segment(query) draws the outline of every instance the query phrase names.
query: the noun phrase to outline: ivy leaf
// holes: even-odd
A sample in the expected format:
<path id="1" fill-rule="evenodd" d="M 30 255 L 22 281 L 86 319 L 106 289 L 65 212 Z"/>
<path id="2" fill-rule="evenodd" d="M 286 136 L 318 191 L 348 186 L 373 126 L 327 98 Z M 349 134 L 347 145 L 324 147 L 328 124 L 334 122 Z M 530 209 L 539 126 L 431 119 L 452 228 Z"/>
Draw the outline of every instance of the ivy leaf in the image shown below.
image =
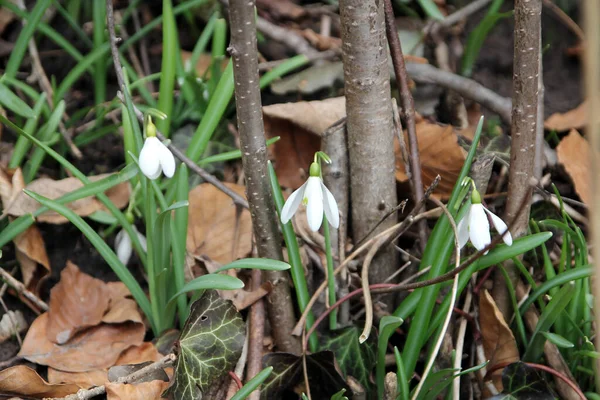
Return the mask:
<path id="1" fill-rule="evenodd" d="M 245 339 L 245 325 L 239 313 L 230 301 L 221 299 L 215 290 L 205 291 L 201 298 L 192 304 L 190 315 L 186 322 L 176 346 L 178 355 L 175 365 L 174 380 L 172 386 L 164 393 L 171 398 L 186 400 L 195 400 L 202 399 L 203 393 L 210 387 L 211 383 L 216 381 L 233 368 L 240 357 Z"/>
<path id="2" fill-rule="evenodd" d="M 505 367 L 502 374 L 503 392 L 504 398 L 510 398 L 520 400 L 552 400 L 556 398 L 547 383 L 536 370 L 528 366 L 522 362 L 515 362 Z"/>
<path id="3" fill-rule="evenodd" d="M 304 383 L 302 364 L 302 357 L 287 353 L 271 353 L 263 356 L 263 367 L 273 367 L 272 373 L 264 382 L 261 391 L 261 400 L 275 400 L 284 398 L 283 394 L 288 391 L 292 391 L 295 387 Z M 316 399 L 328 399 L 344 388 L 346 392 L 351 393 L 350 389 L 342 377 L 340 376 L 335 367 L 335 360 L 333 352 L 329 351 L 323 351 L 306 356 L 307 373 L 312 397 Z M 353 397 L 349 394 L 346 396 L 351 399 Z"/>
<path id="4" fill-rule="evenodd" d="M 364 388 L 370 388 L 369 376 L 376 362 L 377 352 L 377 338 L 373 329 L 366 342 L 361 345 L 359 342 L 360 331 L 354 326 L 344 328 L 334 331 L 323 336 L 321 350 L 329 350 L 333 352 L 344 375 L 349 375 L 357 379 Z"/>

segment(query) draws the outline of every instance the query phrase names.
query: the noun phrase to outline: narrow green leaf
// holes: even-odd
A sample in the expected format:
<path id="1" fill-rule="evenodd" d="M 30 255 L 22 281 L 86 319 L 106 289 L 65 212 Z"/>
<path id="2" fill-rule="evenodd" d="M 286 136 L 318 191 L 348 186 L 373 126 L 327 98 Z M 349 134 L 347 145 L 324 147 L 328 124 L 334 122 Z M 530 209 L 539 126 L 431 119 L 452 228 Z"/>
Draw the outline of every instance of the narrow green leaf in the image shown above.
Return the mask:
<path id="1" fill-rule="evenodd" d="M 157 120 L 156 123 L 157 129 L 169 138 L 171 122 L 173 118 L 172 112 L 173 106 L 176 65 L 177 59 L 180 55 L 177 37 L 177 30 L 171 0 L 163 0 L 163 30 L 163 46 L 161 70 L 161 77 L 159 89 L 158 109 L 171 119 Z"/>
<path id="2" fill-rule="evenodd" d="M 565 348 L 573 348 L 575 345 L 571 342 L 562 336 L 561 335 L 550 332 L 540 332 L 547 340 L 554 344 L 558 347 Z"/>
<path id="3" fill-rule="evenodd" d="M 189 292 L 209 289 L 222 290 L 234 290 L 244 288 L 244 283 L 237 278 L 228 275 L 212 274 L 207 274 L 196 278 L 186 283 L 183 288 L 170 299 L 170 303 L 180 295 Z"/>
<path id="4" fill-rule="evenodd" d="M 273 367 L 268 367 L 264 369 L 253 378 L 249 381 L 233 396 L 232 396 L 230 400 L 241 400 L 245 399 L 265 381 L 273 371 Z"/>
<path id="5" fill-rule="evenodd" d="M 226 270 L 233 269 L 256 269 L 265 270 L 282 271 L 290 269 L 290 265 L 284 262 L 276 260 L 264 258 L 247 258 L 243 259 L 237 260 L 228 264 L 217 269 L 214 273 L 218 273 Z"/>
<path id="6" fill-rule="evenodd" d="M 31 13 L 27 23 L 23 28 L 19 35 L 11 53 L 5 69 L 4 74 L 9 77 L 14 78 L 19 70 L 20 65 L 27 50 L 29 41 L 32 37 L 47 8 L 48 8 L 52 0 L 38 0 L 35 5 Z"/>
<path id="7" fill-rule="evenodd" d="M 396 329 L 403 323 L 403 319 L 393 316 L 384 316 L 380 321 L 379 327 L 378 350 L 378 357 L 376 367 L 376 381 L 378 397 L 379 399 L 383 398 L 385 372 L 385 356 L 389 339 Z"/>
<path id="8" fill-rule="evenodd" d="M 11 91 L 8 87 L 1 83 L 0 84 L 0 103 L 6 108 L 12 111 L 17 114 L 22 116 L 26 118 L 36 118 L 36 113 L 32 110 L 30 106 L 19 97 Z"/>
<path id="9" fill-rule="evenodd" d="M 573 289 L 574 286 L 571 282 L 562 287 L 558 293 L 553 297 L 544 311 L 541 315 L 535 330 L 531 338 L 525 354 L 523 356 L 523 360 L 534 362 L 536 362 L 542 354 L 545 338 L 540 333 L 549 330 L 562 311 L 565 309 L 573 297 L 575 293 Z"/>

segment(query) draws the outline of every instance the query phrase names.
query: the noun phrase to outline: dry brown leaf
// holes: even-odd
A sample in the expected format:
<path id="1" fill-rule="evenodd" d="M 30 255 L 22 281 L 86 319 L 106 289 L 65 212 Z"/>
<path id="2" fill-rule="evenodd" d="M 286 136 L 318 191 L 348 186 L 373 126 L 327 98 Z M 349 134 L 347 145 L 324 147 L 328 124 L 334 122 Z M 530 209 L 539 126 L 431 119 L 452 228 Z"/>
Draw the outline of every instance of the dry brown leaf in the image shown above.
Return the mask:
<path id="1" fill-rule="evenodd" d="M 102 322 L 109 323 L 120 323 L 129 321 L 133 322 L 144 323 L 138 307 L 129 290 L 123 282 L 107 282 L 106 286 L 109 293 L 109 305 L 108 310 L 102 319 Z"/>
<path id="2" fill-rule="evenodd" d="M 53 398 L 64 397 L 77 392 L 79 387 L 75 385 L 69 384 L 64 385 L 60 384 L 51 384 L 45 381 L 32 369 L 23 365 L 18 365 L 0 371 L 0 392 L 4 394 L 22 396 L 26 396 L 34 398 Z"/>
<path id="3" fill-rule="evenodd" d="M 575 190 L 583 202 L 590 205 L 591 197 L 591 190 L 590 188 L 592 176 L 591 165 L 591 148 L 588 141 L 584 138 L 573 128 L 568 135 L 562 139 L 556 149 L 558 160 L 565 168 L 567 172 L 573 181 Z"/>
<path id="4" fill-rule="evenodd" d="M 106 388 L 107 400 L 147 400 L 162 399 L 161 395 L 169 387 L 169 382 L 157 380 L 149 382 L 139 383 L 134 385 L 128 384 L 108 383 L 104 384 Z"/>
<path id="5" fill-rule="evenodd" d="M 16 249 L 16 258 L 20 265 L 22 273 L 22 280 L 27 289 L 37 294 L 38 292 L 38 284 L 50 271 L 50 263 L 45 249 L 45 245 L 39 229 L 33 225 L 26 230 L 18 235 L 13 239 Z M 2 216 L 9 214 L 5 211 L 18 201 L 25 185 L 24 179 L 20 167 L 15 170 L 9 171 L 0 168 L 0 197 L 4 210 Z"/>
<path id="6" fill-rule="evenodd" d="M 263 111 L 265 122 L 265 130 L 268 137 L 281 136 L 280 140 L 270 147 L 271 157 L 275 162 L 275 169 L 281 185 L 288 188 L 296 189 L 304 183 L 305 179 L 300 172 L 308 168 L 314 157 L 314 153 L 320 149 L 320 137 L 326 129 L 346 115 L 344 97 L 339 97 L 318 101 L 276 104 L 263 107 Z"/>
<path id="7" fill-rule="evenodd" d="M 36 225 L 32 225 L 26 230 L 18 235 L 13 239 L 16 249 L 16 259 L 20 262 L 23 283 L 27 289 L 37 294 L 39 290 L 38 284 L 50 271 L 50 264 L 41 233 Z"/>
<path id="8" fill-rule="evenodd" d="M 429 186 L 438 174 L 441 176 L 441 180 L 434 193 L 446 197 L 451 193 L 457 178 L 464 163 L 466 156 L 465 152 L 457 141 L 457 136 L 452 126 L 444 126 L 424 121 L 422 121 L 416 124 L 417 139 L 420 157 L 423 185 Z M 396 166 L 396 179 L 401 182 L 406 182 L 408 178 L 405 172 L 403 159 L 397 138 L 395 142 Z M 408 139 L 405 134 L 405 142 L 408 147 Z"/>
<path id="9" fill-rule="evenodd" d="M 72 262 L 68 261 L 62 272 L 59 283 L 51 289 L 48 314 L 47 339 L 58 344 L 65 344 L 76 334 L 86 328 L 98 325 L 101 321 L 109 305 L 110 293 L 105 283 L 84 273 Z"/>
<path id="10" fill-rule="evenodd" d="M 520 359 L 517 345 L 513 333 L 488 291 L 484 290 L 481 294 L 479 303 L 481 334 L 482 334 L 484 351 L 487 359 L 490 360 L 490 367 L 500 363 L 510 363 L 518 361 Z M 501 374 L 501 370 L 497 370 L 497 374 L 493 374 L 493 381 L 498 390 L 502 391 Z"/>
<path id="11" fill-rule="evenodd" d="M 56 181 L 48 178 L 41 178 L 34 181 L 26 186 L 27 189 L 50 199 L 56 199 L 61 196 L 83 187 L 83 185 L 79 179 L 72 177 Z M 12 216 L 19 216 L 34 212 L 40 207 L 39 203 L 21 191 L 15 199 L 5 211 Z M 77 214 L 81 216 L 88 216 L 97 211 L 107 209 L 95 197 L 89 196 L 66 205 Z M 130 191 L 129 183 L 124 182 L 104 192 L 114 204 L 119 208 L 125 207 L 129 201 Z M 66 218 L 52 211 L 49 211 L 37 217 L 37 221 L 47 223 L 60 224 L 68 222 Z M 110 175 L 109 173 L 90 177 L 89 178 L 92 182 L 102 179 Z"/>
<path id="12" fill-rule="evenodd" d="M 119 357 L 115 365 L 138 364 L 143 362 L 152 361 L 152 362 L 157 361 L 161 358 L 161 355 L 156 348 L 153 343 L 149 342 L 145 342 L 140 345 L 131 347 L 125 350 Z"/>
<path id="13" fill-rule="evenodd" d="M 257 8 L 262 11 L 267 12 L 275 19 L 285 18 L 294 20 L 299 18 L 305 16 L 306 10 L 301 6 L 289 0 L 257 0 Z"/>
<path id="14" fill-rule="evenodd" d="M 187 251 L 197 256 L 205 255 L 221 264 L 226 264 L 238 258 L 243 257 L 250 253 L 252 246 L 252 225 L 249 211 L 242 209 L 238 216 L 237 208 L 229 197 L 209 183 L 203 183 L 189 192 L 189 213 L 188 222 Z M 245 190 L 243 186 L 230 183 L 224 183 L 227 187 L 245 197 Z"/>
<path id="15" fill-rule="evenodd" d="M 574 129 L 580 129 L 586 126 L 588 122 L 588 102 L 584 101 L 577 107 L 565 113 L 553 113 L 544 123 L 544 128 L 548 130 L 567 131 Z"/>
<path id="16" fill-rule="evenodd" d="M 107 378 L 107 370 L 96 370 L 84 372 L 68 372 L 59 370 L 49 367 L 48 370 L 48 382 L 52 384 L 69 384 L 76 385 L 82 389 L 88 389 L 95 386 L 103 385 Z"/>
<path id="17" fill-rule="evenodd" d="M 102 324 L 88 329 L 76 335 L 65 345 L 58 345 L 48 340 L 46 330 L 48 319 L 48 314 L 44 313 L 37 318 L 30 327 L 20 352 L 19 356 L 32 362 L 69 372 L 83 372 L 106 368 L 113 366 L 123 351 L 132 346 L 137 346 L 142 343 L 145 333 L 145 326 L 139 323 L 109 324 Z"/>
<path id="18" fill-rule="evenodd" d="M 48 367 L 48 381 L 53 384 L 64 383 L 69 383 L 74 384 L 82 388 L 87 389 L 94 386 L 98 386 L 104 384 L 108 379 L 108 373 L 107 369 L 102 369 L 84 372 L 67 372 Z M 121 354 L 115 364 L 116 365 L 137 364 L 145 362 L 151 362 L 158 361 L 161 357 L 156 348 L 151 342 L 145 342 L 138 346 L 134 346 L 127 349 Z"/>

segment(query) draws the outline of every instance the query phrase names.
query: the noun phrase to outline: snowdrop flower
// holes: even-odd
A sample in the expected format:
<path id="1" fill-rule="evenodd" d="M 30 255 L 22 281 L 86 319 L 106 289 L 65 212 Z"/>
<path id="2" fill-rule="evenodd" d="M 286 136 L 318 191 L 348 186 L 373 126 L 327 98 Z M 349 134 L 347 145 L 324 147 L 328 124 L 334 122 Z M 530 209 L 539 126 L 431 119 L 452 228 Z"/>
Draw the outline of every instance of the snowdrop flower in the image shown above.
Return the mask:
<path id="1" fill-rule="evenodd" d="M 152 180 L 156 179 L 160 176 L 161 172 L 170 179 L 173 176 L 175 171 L 175 160 L 173 155 L 169 149 L 156 137 L 156 127 L 148 117 L 146 127 L 146 139 L 139 156 L 139 165 L 141 170 L 145 176 Z"/>
<path id="2" fill-rule="evenodd" d="M 481 196 L 477 190 L 473 189 L 471 200 L 472 204 L 466 214 L 459 222 L 457 228 L 459 244 L 461 249 L 470 240 L 473 245 L 478 251 L 483 249 L 491 243 L 490 228 L 488 220 L 488 214 L 491 219 L 493 225 L 496 231 L 501 235 L 509 229 L 503 220 L 485 208 L 481 203 Z M 509 231 L 502 237 L 505 245 L 512 246 L 512 237 Z"/>
<path id="3" fill-rule="evenodd" d="M 323 183 L 321 176 L 321 170 L 318 162 L 313 162 L 310 167 L 308 180 L 302 186 L 292 193 L 285 203 L 281 212 L 281 221 L 283 224 L 288 223 L 298 209 L 301 203 L 305 204 L 307 211 L 307 218 L 309 226 L 312 231 L 318 231 L 322 223 L 324 212 L 327 219 L 332 226 L 337 229 L 339 226 L 339 216 L 337 204 L 332 194 Z"/>
<path id="4" fill-rule="evenodd" d="M 132 253 L 132 241 L 130 237 L 126 231 L 123 229 L 116 234 L 115 243 L 115 248 L 118 259 L 125 265 L 127 265 L 131 257 Z M 135 226 L 132 226 L 134 231 L 137 235 L 143 249 L 145 252 L 147 249 L 147 242 L 145 236 L 138 231 Z"/>

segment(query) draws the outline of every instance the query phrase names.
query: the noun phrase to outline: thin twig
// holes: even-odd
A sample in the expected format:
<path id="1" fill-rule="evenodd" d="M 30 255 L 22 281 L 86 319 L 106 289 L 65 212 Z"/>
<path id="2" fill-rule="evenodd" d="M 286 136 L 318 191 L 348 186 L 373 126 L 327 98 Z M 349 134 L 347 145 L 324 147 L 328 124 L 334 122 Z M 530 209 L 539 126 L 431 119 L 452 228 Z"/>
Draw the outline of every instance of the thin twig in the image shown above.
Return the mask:
<path id="1" fill-rule="evenodd" d="M 166 368 L 176 360 L 175 354 L 171 353 L 157 361 L 142 368 L 124 377 L 119 378 L 115 383 L 126 384 L 137 381 L 146 376 L 158 370 Z M 87 400 L 106 393 L 106 385 L 101 385 L 88 390 L 82 389 L 76 393 L 62 398 L 57 398 L 53 400 Z"/>
<path id="2" fill-rule="evenodd" d="M 16 279 L 6 271 L 2 268 L 0 268 L 0 275 L 2 279 L 4 279 L 7 284 L 15 289 L 17 293 L 21 295 L 41 309 L 41 310 L 46 311 L 48 310 L 48 306 L 45 302 L 40 299 L 33 293 L 26 289 L 25 285 Z"/>
<path id="3" fill-rule="evenodd" d="M 199 166 L 193 161 L 187 157 L 184 153 L 170 142 L 166 144 L 176 158 L 183 162 L 190 170 L 198 175 L 203 179 L 217 188 L 230 197 L 236 205 L 240 206 L 246 209 L 249 208 L 248 203 L 242 196 L 228 187 L 214 176 Z M 144 118 L 143 113 L 134 105 L 132 105 L 138 121 L 143 122 Z M 166 137 L 158 130 L 156 132 L 157 137 L 162 141 L 166 141 Z M 117 95 L 120 100 L 125 102 L 122 92 L 117 92 Z"/>
<path id="4" fill-rule="evenodd" d="M 408 77 L 401 45 L 395 21 L 393 8 L 391 0 L 384 0 L 385 22 L 388 41 L 396 78 L 399 83 L 400 94 L 402 105 L 402 111 L 406 120 L 410 155 L 411 172 L 413 183 L 413 195 L 415 203 L 419 203 L 424 195 L 421 173 L 421 168 L 416 129 L 414 101 L 410 90 Z M 419 222 L 419 233 L 421 250 L 424 250 L 427 240 L 427 228 L 426 221 Z"/>
<path id="5" fill-rule="evenodd" d="M 365 322 L 363 330 L 359 338 L 359 343 L 364 343 L 368 338 L 371 332 L 373 321 L 373 306 L 371 294 L 369 290 L 369 268 L 376 254 L 385 244 L 387 240 L 387 237 L 380 237 L 369 250 L 364 261 L 361 274 L 361 285 L 363 290 L 363 294 L 365 310 Z"/>
<path id="6" fill-rule="evenodd" d="M 248 353 L 247 372 L 247 381 L 256 376 L 262 369 L 263 345 L 265 322 L 265 307 L 263 299 L 258 299 L 251 307 L 249 317 L 250 332 Z M 262 271 L 255 268 L 252 272 L 252 284 L 251 288 L 254 292 L 260 289 L 262 281 Z M 258 400 L 260 397 L 260 390 L 254 390 L 249 397 L 250 400 Z"/>
<path id="7" fill-rule="evenodd" d="M 585 40 L 585 36 L 584 32 L 571 17 L 567 14 L 557 5 L 550 0 L 543 0 L 543 6 L 551 10 L 558 18 L 560 20 L 577 36 L 579 40 L 583 42 Z"/>

